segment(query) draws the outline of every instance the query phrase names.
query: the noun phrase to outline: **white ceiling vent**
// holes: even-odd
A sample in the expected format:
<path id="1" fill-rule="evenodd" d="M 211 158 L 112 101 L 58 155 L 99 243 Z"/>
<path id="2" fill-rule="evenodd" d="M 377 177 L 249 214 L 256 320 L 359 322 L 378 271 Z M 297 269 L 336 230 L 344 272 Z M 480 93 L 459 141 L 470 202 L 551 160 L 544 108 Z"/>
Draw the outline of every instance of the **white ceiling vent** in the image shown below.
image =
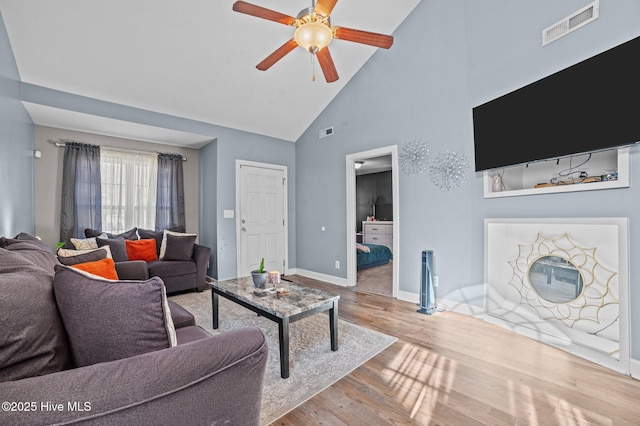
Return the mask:
<path id="1" fill-rule="evenodd" d="M 548 27 L 542 31 L 542 44 L 543 46 L 589 23 L 598 18 L 599 8 L 599 0 L 597 0 L 586 6 L 558 22 Z"/>

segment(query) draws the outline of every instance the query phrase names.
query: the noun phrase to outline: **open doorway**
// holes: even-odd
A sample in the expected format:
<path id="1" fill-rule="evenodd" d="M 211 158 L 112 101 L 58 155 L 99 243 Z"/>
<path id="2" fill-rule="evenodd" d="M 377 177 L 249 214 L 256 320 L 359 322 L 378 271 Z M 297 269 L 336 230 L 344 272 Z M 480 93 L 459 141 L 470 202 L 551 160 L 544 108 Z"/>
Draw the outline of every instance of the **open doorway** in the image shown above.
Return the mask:
<path id="1" fill-rule="evenodd" d="M 348 155 L 346 158 L 347 172 L 347 284 L 359 290 L 395 298 L 398 290 L 398 250 L 399 220 L 397 146 L 392 146 Z"/>

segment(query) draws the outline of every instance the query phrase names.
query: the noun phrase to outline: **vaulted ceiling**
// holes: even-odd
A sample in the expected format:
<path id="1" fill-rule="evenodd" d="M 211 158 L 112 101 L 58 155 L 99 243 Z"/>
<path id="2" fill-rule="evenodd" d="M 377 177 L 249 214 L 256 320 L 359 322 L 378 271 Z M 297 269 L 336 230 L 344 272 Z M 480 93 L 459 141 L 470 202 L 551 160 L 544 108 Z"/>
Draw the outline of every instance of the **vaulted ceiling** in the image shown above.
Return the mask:
<path id="1" fill-rule="evenodd" d="M 295 28 L 231 11 L 234 0 L 91 0 L 0 0 L 0 7 L 22 82 L 68 93 L 295 142 L 321 112 L 378 49 L 370 46 L 335 39 L 329 47 L 340 78 L 336 83 L 326 83 L 319 67 L 303 49 L 296 49 L 268 70 L 259 72 L 255 65 L 293 36 Z M 162 140 L 166 131 L 175 133 L 168 139 L 179 145 L 197 147 L 207 138 L 165 129 L 139 125 L 31 103 L 24 103 L 35 124 L 144 140 Z M 339 0 L 331 15 L 331 24 L 391 35 L 421 0 Z M 293 16 L 311 5 L 310 0 L 249 0 L 255 4 Z"/>

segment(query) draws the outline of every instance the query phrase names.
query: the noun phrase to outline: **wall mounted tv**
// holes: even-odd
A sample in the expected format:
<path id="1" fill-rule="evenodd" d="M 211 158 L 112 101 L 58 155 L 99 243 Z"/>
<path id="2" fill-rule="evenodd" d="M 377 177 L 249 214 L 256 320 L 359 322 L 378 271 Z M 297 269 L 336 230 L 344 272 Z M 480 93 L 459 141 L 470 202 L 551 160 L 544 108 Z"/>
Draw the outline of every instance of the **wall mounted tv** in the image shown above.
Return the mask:
<path id="1" fill-rule="evenodd" d="M 473 108 L 475 170 L 479 171 L 619 147 L 636 143 L 640 140 L 640 36 L 512 92 Z"/>

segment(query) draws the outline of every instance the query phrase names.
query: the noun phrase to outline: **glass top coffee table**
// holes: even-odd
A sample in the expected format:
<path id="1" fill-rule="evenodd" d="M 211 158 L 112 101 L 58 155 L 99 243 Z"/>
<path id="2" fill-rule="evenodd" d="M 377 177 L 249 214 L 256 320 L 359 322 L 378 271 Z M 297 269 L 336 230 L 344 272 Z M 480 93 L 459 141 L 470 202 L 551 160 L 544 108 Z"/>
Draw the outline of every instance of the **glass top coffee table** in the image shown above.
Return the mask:
<path id="1" fill-rule="evenodd" d="M 332 351 L 338 351 L 338 305 L 339 295 L 334 295 L 325 291 L 287 281 L 278 286 L 289 290 L 289 294 L 278 294 L 268 283 L 265 289 L 255 288 L 251 276 L 223 281 L 210 281 L 209 284 L 212 290 L 212 306 L 213 328 L 218 329 L 219 304 L 219 295 L 277 323 L 279 328 L 279 347 L 281 378 L 289 378 L 289 324 L 314 314 L 329 310 L 329 322 L 331 346 Z"/>

